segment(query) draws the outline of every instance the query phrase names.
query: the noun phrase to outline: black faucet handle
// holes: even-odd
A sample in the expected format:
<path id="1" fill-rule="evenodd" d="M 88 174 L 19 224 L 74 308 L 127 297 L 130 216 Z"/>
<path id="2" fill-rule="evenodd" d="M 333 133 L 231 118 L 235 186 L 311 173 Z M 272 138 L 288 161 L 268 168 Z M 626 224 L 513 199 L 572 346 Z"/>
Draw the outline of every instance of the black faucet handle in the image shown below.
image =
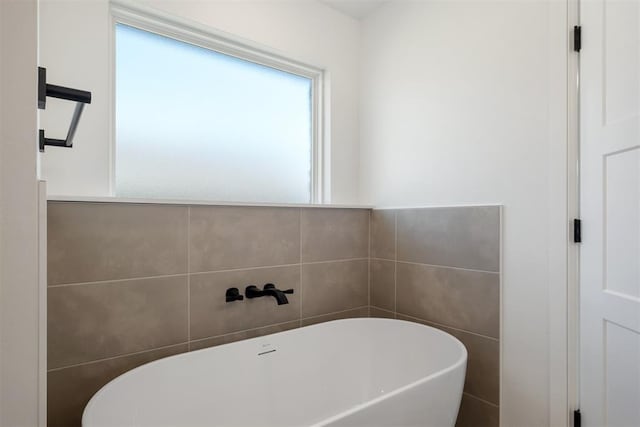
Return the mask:
<path id="1" fill-rule="evenodd" d="M 264 291 L 259 289 L 256 285 L 250 285 L 245 288 L 245 294 L 247 298 L 251 299 L 264 296 Z"/>
<path id="2" fill-rule="evenodd" d="M 288 290 L 284 290 L 280 291 L 283 292 L 285 294 L 292 294 L 294 293 L 294 289 L 286 289 Z"/>
<path id="3" fill-rule="evenodd" d="M 240 294 L 240 292 L 238 288 L 228 288 L 226 292 L 225 299 L 226 297 L 226 302 L 240 301 L 244 299 L 244 296 Z"/>

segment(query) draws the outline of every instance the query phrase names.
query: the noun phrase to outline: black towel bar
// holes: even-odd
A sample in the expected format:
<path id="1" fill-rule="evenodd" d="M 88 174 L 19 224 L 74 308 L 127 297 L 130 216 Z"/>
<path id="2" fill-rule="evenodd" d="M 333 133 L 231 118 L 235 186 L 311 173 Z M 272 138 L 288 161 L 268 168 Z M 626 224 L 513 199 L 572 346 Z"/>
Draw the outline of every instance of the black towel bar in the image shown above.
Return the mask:
<path id="1" fill-rule="evenodd" d="M 91 104 L 91 92 L 70 88 L 49 84 L 46 81 L 46 69 L 42 67 L 38 67 L 38 109 L 46 109 L 46 97 L 52 97 L 76 102 L 76 106 L 71 121 L 67 136 L 64 140 L 58 139 L 46 138 L 44 130 L 41 129 L 39 133 L 39 148 L 42 153 L 46 145 L 52 146 L 70 148 L 73 146 L 73 140 L 85 104 Z"/>

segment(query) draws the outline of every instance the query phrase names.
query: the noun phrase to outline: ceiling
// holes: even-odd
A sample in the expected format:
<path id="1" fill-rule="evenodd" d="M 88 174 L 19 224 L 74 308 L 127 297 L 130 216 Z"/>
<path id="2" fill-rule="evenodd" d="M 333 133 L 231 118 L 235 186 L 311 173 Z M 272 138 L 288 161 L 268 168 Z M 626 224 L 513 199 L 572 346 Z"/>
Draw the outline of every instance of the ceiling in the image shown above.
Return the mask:
<path id="1" fill-rule="evenodd" d="M 377 8 L 389 0 L 319 0 L 323 3 L 330 7 L 356 19 L 362 19 L 372 12 Z"/>

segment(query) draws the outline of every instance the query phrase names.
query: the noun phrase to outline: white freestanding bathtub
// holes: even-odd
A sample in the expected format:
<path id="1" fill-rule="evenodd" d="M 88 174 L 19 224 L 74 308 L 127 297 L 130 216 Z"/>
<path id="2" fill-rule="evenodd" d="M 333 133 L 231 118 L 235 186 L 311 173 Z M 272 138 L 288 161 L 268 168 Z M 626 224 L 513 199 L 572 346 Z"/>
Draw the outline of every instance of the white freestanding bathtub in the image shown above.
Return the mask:
<path id="1" fill-rule="evenodd" d="M 88 403 L 83 416 L 83 427 L 218 426 L 230 427 L 273 426 L 334 426 L 389 427 L 409 426 L 454 427 L 462 394 L 467 356 L 466 348 L 454 337 L 434 328 L 406 321 L 372 318 L 359 318 L 333 321 L 170 357 L 147 364 L 126 373 L 107 384 Z"/>

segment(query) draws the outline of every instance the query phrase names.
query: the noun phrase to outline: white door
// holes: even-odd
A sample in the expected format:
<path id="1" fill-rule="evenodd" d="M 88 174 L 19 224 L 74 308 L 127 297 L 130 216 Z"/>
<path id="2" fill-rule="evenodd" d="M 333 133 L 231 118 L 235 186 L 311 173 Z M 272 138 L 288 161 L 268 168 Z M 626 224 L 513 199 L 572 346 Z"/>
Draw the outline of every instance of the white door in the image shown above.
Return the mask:
<path id="1" fill-rule="evenodd" d="M 584 0 L 580 3 L 583 47 L 580 56 L 581 82 L 581 213 L 583 229 L 583 242 L 581 246 L 580 309 L 580 403 L 584 427 L 640 427 L 640 0 Z"/>

